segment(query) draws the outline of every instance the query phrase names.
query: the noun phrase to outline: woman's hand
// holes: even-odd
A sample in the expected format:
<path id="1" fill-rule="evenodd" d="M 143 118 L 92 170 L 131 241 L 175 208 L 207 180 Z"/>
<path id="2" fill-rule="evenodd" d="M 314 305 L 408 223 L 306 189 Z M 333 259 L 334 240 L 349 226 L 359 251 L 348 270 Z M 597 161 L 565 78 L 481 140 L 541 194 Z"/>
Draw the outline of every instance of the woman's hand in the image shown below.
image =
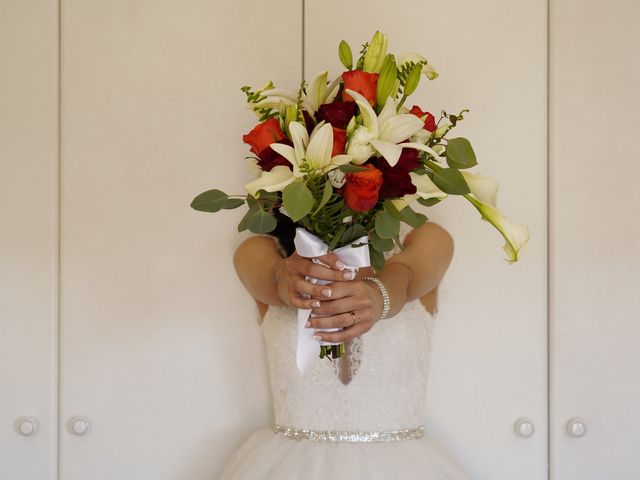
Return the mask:
<path id="1" fill-rule="evenodd" d="M 281 259 L 273 266 L 272 277 L 275 283 L 278 296 L 283 304 L 302 309 L 310 309 L 320 307 L 322 300 L 327 300 L 333 297 L 334 284 L 323 286 L 314 284 L 307 280 L 313 278 L 333 282 L 347 280 L 352 280 L 355 276 L 354 272 L 345 269 L 344 265 L 335 254 L 329 254 L 319 257 L 315 261 L 301 256 L 296 252 L 289 257 Z"/>
<path id="2" fill-rule="evenodd" d="M 357 280 L 355 281 L 338 281 L 325 288 L 331 288 L 331 300 L 324 301 L 321 305 L 312 309 L 312 313 L 327 316 L 317 317 L 311 317 L 308 324 L 309 328 L 319 329 L 343 327 L 344 331 L 334 332 L 315 332 L 319 340 L 338 343 L 350 340 L 363 334 L 371 329 L 382 312 L 383 306 L 383 299 L 377 286 L 368 281 Z"/>

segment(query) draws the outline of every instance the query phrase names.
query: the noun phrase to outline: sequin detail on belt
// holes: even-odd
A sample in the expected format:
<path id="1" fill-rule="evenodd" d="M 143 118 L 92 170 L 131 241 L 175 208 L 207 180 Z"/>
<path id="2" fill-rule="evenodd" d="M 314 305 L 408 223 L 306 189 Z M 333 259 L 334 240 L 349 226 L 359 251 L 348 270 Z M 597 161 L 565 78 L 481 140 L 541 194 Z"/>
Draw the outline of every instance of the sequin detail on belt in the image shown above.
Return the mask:
<path id="1" fill-rule="evenodd" d="M 343 431 L 323 431 L 291 428 L 279 425 L 274 425 L 273 430 L 291 439 L 298 440 L 308 440 L 320 442 L 330 442 L 334 443 L 347 442 L 355 443 L 360 442 L 368 443 L 381 442 L 391 442 L 403 440 L 418 439 L 424 435 L 424 426 L 400 430 L 367 432 Z"/>

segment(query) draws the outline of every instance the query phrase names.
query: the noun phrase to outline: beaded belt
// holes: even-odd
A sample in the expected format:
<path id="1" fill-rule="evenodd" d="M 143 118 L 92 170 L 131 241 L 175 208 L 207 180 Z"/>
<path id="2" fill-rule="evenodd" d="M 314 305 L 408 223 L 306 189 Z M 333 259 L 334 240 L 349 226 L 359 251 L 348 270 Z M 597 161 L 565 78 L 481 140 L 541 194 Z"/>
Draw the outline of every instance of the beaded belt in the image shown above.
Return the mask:
<path id="1" fill-rule="evenodd" d="M 331 442 L 335 443 L 344 442 L 364 442 L 368 443 L 379 442 L 391 442 L 403 440 L 418 439 L 424 435 L 424 426 L 413 428 L 399 430 L 367 432 L 349 431 L 323 431 L 304 429 L 299 429 L 282 426 L 277 424 L 272 427 L 274 431 L 294 440 L 310 440 L 320 442 Z"/>

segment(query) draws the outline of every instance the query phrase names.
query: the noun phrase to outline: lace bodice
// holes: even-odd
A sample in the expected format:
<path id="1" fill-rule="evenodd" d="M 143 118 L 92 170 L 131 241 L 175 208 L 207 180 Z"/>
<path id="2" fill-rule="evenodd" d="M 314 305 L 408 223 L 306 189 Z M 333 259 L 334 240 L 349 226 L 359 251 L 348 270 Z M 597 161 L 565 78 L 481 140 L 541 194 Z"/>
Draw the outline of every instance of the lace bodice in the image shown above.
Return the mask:
<path id="1" fill-rule="evenodd" d="M 336 374 L 336 366 L 328 359 L 319 359 L 311 370 L 305 377 L 298 371 L 295 360 L 296 338 L 296 310 L 288 307 L 269 307 L 261 326 L 264 334 L 276 424 L 297 428 L 320 430 L 364 431 L 395 430 L 417 426 L 423 424 L 425 398 L 431 347 L 433 319 L 419 301 L 409 302 L 395 317 L 377 322 L 372 329 L 360 337 L 357 347 L 357 371 L 348 385 L 344 385 Z"/>

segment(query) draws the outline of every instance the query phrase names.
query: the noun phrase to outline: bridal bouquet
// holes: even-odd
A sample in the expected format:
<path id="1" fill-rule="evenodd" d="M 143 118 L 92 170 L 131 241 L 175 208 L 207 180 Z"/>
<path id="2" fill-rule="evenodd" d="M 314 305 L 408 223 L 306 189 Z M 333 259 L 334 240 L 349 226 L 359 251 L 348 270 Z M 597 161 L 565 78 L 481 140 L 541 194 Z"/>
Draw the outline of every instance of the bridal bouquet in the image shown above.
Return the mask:
<path id="1" fill-rule="evenodd" d="M 297 91 L 276 88 L 271 82 L 259 89 L 243 86 L 249 106 L 259 118 L 258 123 L 243 139 L 249 146 L 259 177 L 245 186 L 247 194 L 229 195 L 215 188 L 199 194 L 190 205 L 197 210 L 211 212 L 247 205 L 248 209 L 238 226 L 239 231 L 247 230 L 259 234 L 268 233 L 276 227 L 275 213 L 283 212 L 298 226 L 295 242 L 299 255 L 312 258 L 334 251 L 352 270 L 370 265 L 379 272 L 385 265 L 384 253 L 402 244 L 399 237 L 400 221 L 419 228 L 428 218 L 413 208 L 415 203 L 430 208 L 450 195 L 463 197 L 479 211 L 482 219 L 493 225 L 504 238 L 507 262 L 515 262 L 529 237 L 528 227 L 508 222 L 496 206 L 497 181 L 469 172 L 478 163 L 472 146 L 465 137 L 449 137 L 450 132 L 463 118 L 466 109 L 455 115 L 442 111 L 437 117 L 420 106 L 406 107 L 408 98 L 417 88 L 423 76 L 432 81 L 439 75 L 424 57 L 415 53 L 396 56 L 387 52 L 387 36 L 377 31 L 370 42 L 363 45 L 354 64 L 352 50 L 344 40 L 339 44 L 339 57 L 346 70 L 331 80 L 328 71 L 319 72 L 309 83 L 303 81 Z M 300 310 L 297 364 L 303 371 L 309 363 L 308 350 L 319 347 L 311 329 L 303 328 L 311 311 Z M 322 344 L 319 356 L 340 357 L 344 345 Z"/>

